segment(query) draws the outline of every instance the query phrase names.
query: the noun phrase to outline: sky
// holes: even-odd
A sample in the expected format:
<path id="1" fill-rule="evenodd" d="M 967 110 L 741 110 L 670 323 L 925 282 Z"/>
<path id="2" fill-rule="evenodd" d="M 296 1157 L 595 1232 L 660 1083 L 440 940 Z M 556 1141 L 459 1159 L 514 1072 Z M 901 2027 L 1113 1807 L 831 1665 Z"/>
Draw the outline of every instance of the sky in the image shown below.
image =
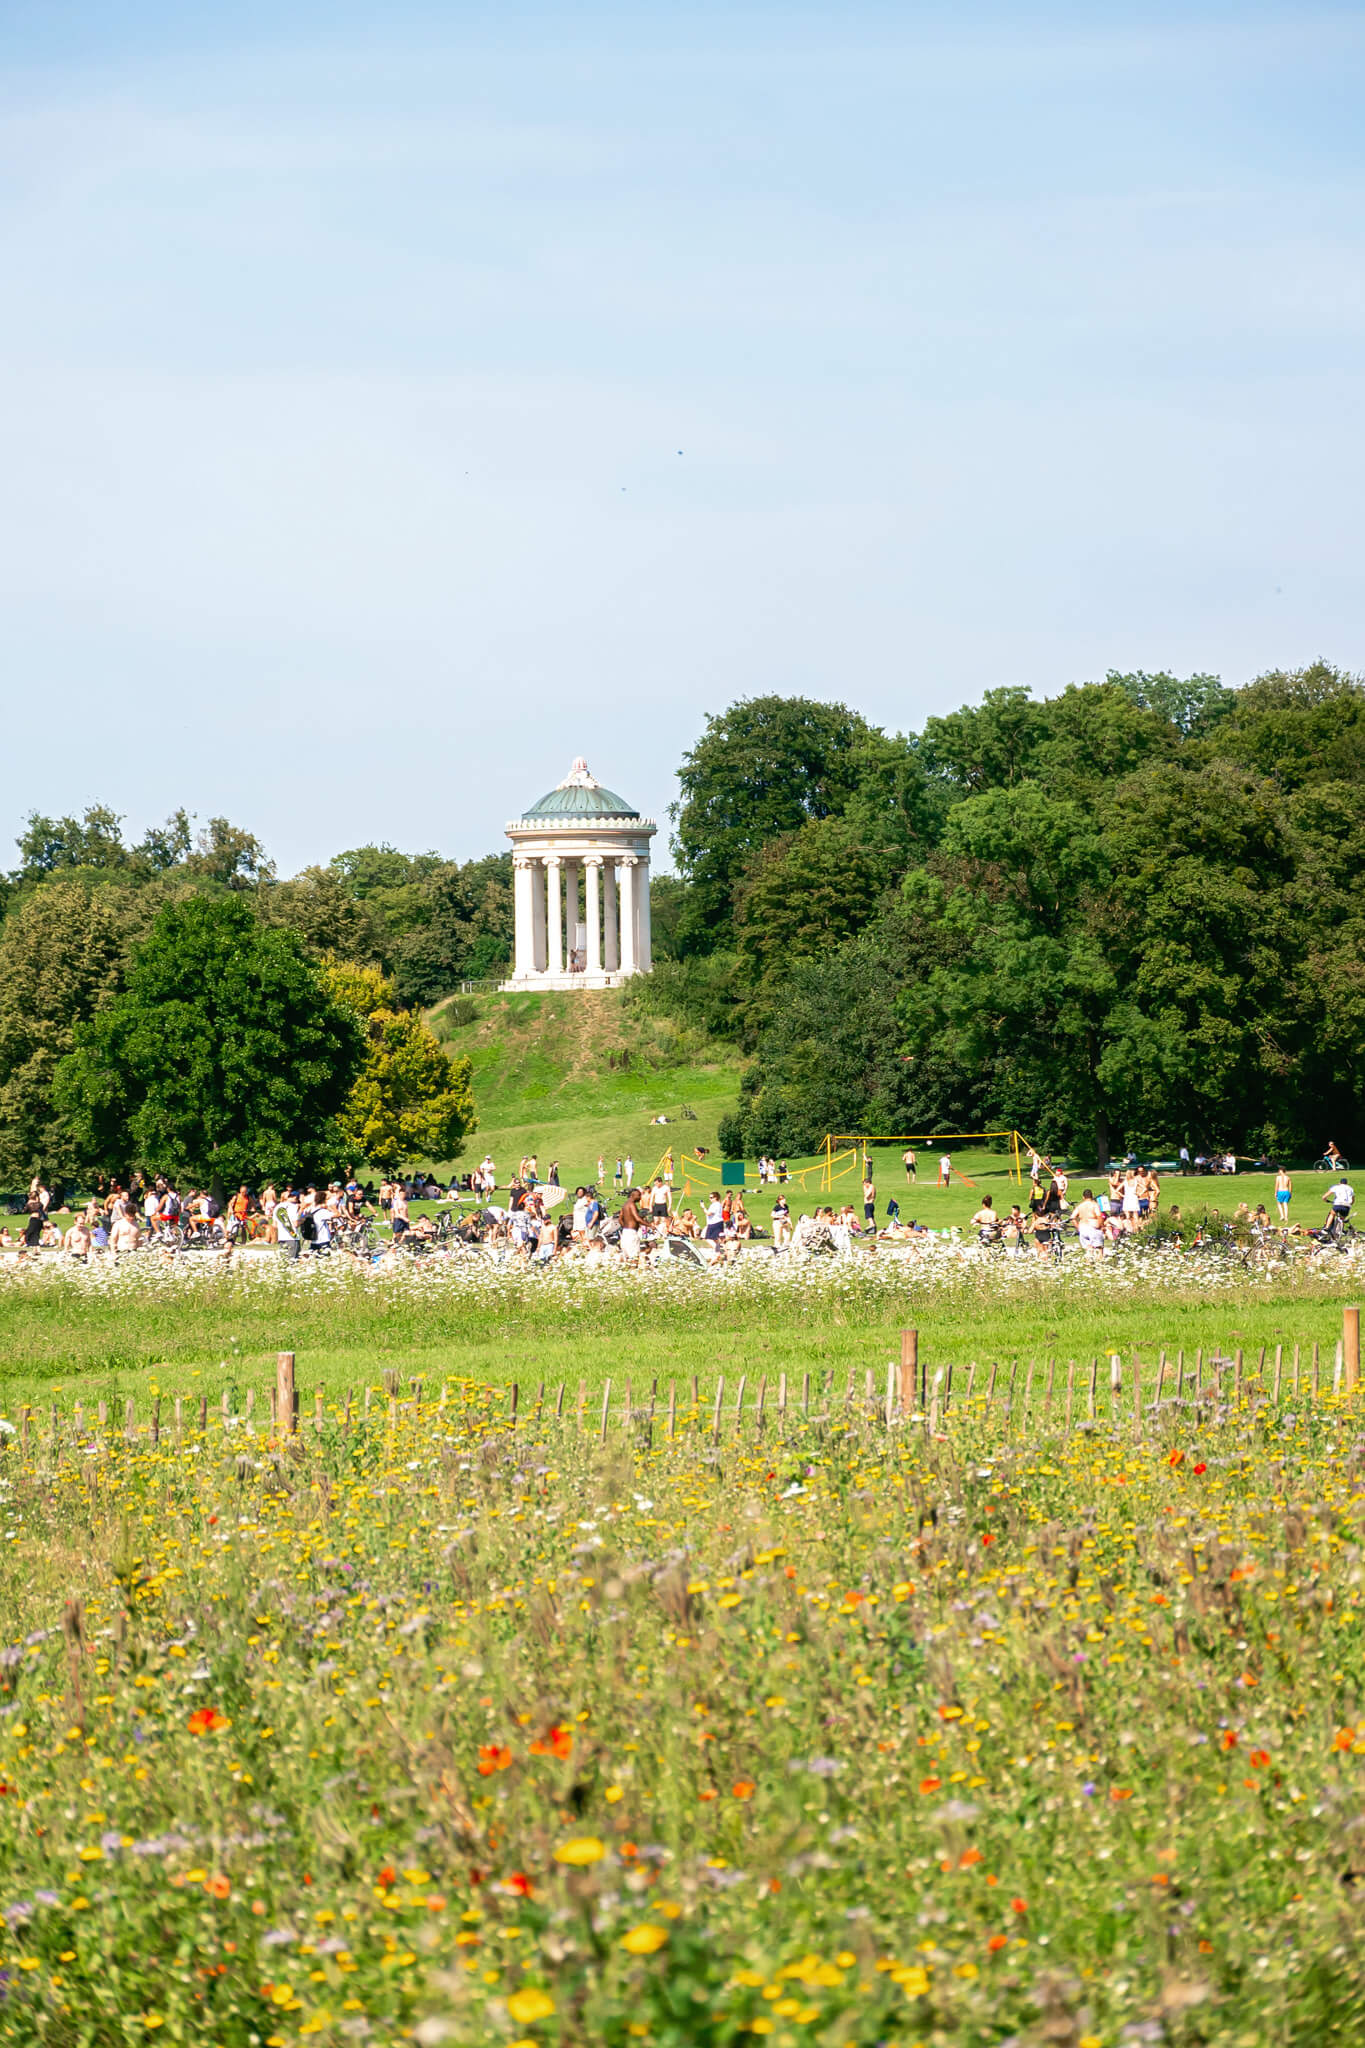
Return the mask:
<path id="1" fill-rule="evenodd" d="M 0 868 L 27 814 L 112 804 L 135 836 L 180 805 L 256 831 L 286 873 L 370 840 L 472 858 L 584 754 L 598 778 L 660 821 L 660 865 L 678 762 L 712 713 L 761 691 L 834 698 L 899 731 L 1009 682 L 1050 694 L 1114 668 L 1217 672 L 1229 683 L 1319 657 L 1365 669 L 1359 533 L 1365 381 L 1365 15 L 1358 7 L 885 0 L 557 6 L 338 0 L 9 0 L 0 14 Z"/>

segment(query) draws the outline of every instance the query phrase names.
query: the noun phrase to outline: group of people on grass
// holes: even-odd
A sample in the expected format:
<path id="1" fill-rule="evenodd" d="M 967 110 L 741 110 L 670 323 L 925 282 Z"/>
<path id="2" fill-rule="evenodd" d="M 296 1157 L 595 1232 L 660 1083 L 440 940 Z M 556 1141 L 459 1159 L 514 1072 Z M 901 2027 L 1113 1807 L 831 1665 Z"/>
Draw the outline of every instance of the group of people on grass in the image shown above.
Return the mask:
<path id="1" fill-rule="evenodd" d="M 489 1153 L 472 1173 L 443 1185 L 427 1174 L 361 1184 L 351 1169 L 327 1186 L 240 1188 L 227 1198 L 159 1176 L 100 1188 L 62 1232 L 49 1189 L 36 1177 L 29 1188 L 21 1239 L 0 1225 L 0 1251 L 61 1249 L 82 1260 L 105 1250 L 119 1256 L 145 1247 L 217 1249 L 227 1254 L 250 1242 L 280 1247 L 292 1258 L 346 1251 L 374 1258 L 442 1242 L 499 1246 L 541 1265 L 566 1256 L 635 1266 L 661 1253 L 717 1264 L 733 1259 L 755 1240 L 769 1240 L 774 1251 L 841 1251 L 875 1243 L 908 1244 L 933 1234 L 920 1220 L 903 1221 L 894 1193 L 885 1201 L 882 1223 L 870 1158 L 862 1160 L 861 1214 L 853 1203 L 826 1204 L 794 1219 L 788 1198 L 785 1162 L 763 1159 L 759 1180 L 775 1184 L 770 1233 L 755 1225 L 739 1187 L 676 1200 L 670 1153 L 650 1181 L 637 1185 L 631 1156 L 617 1157 L 610 1196 L 606 1190 L 606 1158 L 599 1157 L 597 1182 L 577 1185 L 570 1201 L 553 1160 L 543 1178 L 532 1151 L 521 1158 L 500 1206 L 496 1163 Z M 1163 1189 L 1156 1166 L 1118 1165 L 1073 1203 L 1067 1172 L 1038 1151 L 1030 1151 L 1027 1213 L 1017 1202 L 1005 1213 L 985 1194 L 970 1221 L 982 1246 L 1055 1257 L 1069 1228 L 1092 1259 L 1158 1220 Z M 1328 1213 L 1324 1228 L 1289 1224 L 1293 1179 L 1282 1166 L 1275 1179 L 1276 1226 L 1261 1203 L 1253 1214 L 1243 1202 L 1225 1228 L 1341 1239 L 1349 1223 L 1356 1195 L 1343 1170 L 1323 1197 Z M 412 1203 L 448 1198 L 453 1204 L 469 1196 L 479 1205 L 470 1216 L 413 1216 Z M 909 1149 L 901 1157 L 909 1185 L 915 1185 L 917 1156 Z M 951 1181 L 951 1156 L 938 1158 L 939 1186 Z M 387 1238 L 375 1238 L 374 1224 L 388 1225 Z"/>

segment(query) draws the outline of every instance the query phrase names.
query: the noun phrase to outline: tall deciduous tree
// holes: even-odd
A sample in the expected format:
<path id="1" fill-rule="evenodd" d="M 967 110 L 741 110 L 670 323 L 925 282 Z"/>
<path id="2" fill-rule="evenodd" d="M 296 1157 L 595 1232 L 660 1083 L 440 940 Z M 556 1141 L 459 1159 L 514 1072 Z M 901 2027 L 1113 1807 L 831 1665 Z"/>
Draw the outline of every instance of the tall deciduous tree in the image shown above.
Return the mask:
<path id="1" fill-rule="evenodd" d="M 75 1026 L 91 1017 L 102 1000 L 117 990 L 128 944 L 127 905 L 122 893 L 61 877 L 47 881 L 17 907 L 0 930 L 0 1175 L 20 1182 L 38 1171 L 60 1177 L 74 1166 L 72 1134 L 52 1095 L 58 1062 L 73 1050 Z"/>
<path id="2" fill-rule="evenodd" d="M 56 1096 L 87 1166 L 120 1169 L 131 1165 L 204 1182 L 293 1178 L 327 1164 L 337 1140 L 336 1120 L 364 1057 L 363 1033 L 353 1011 L 334 1000 L 294 933 L 261 926 L 249 901 L 230 895 L 194 898 L 165 908 L 132 959 L 124 989 L 75 1031 L 75 1050 L 57 1067 Z"/>
<path id="3" fill-rule="evenodd" d="M 409 1162 L 424 1159 L 448 1163 L 458 1157 L 464 1137 L 476 1127 L 469 1058 L 449 1055 L 418 1017 L 396 1007 L 394 983 L 377 970 L 335 963 L 326 970 L 333 998 L 353 1011 L 363 1026 L 366 1042 L 364 1065 L 341 1112 L 340 1127 L 347 1152 L 387 1172 Z"/>
<path id="4" fill-rule="evenodd" d="M 691 886 L 690 900 L 680 928 L 680 939 L 690 950 L 709 951 L 728 934 L 733 892 L 748 862 L 772 837 L 796 831 L 807 822 L 840 814 L 858 787 L 861 752 L 873 734 L 866 721 L 843 705 L 769 695 L 739 702 L 720 715 L 708 718 L 706 730 L 683 762 L 679 775 L 681 799 L 674 809 L 674 851 Z"/>

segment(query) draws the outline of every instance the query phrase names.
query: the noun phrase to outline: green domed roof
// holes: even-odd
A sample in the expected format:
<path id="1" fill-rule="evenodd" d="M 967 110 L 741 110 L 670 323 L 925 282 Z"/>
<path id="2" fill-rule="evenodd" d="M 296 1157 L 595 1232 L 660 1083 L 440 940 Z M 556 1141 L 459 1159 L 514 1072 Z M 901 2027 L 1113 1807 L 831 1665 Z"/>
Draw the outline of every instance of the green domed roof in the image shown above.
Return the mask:
<path id="1" fill-rule="evenodd" d="M 569 817 L 593 817 L 636 818 L 640 814 L 621 797 L 600 785 L 590 773 L 583 758 L 577 756 L 567 777 L 523 814 L 526 818 Z"/>

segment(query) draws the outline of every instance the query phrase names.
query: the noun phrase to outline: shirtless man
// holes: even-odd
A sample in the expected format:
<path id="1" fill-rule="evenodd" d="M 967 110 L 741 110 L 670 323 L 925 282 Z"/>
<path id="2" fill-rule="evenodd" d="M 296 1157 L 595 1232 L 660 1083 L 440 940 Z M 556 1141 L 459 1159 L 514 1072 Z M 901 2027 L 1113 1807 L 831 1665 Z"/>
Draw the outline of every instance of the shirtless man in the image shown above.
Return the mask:
<path id="1" fill-rule="evenodd" d="M 1072 1210 L 1071 1220 L 1076 1227 L 1081 1244 L 1090 1259 L 1099 1259 L 1103 1257 L 1105 1231 L 1104 1217 L 1091 1190 L 1086 1187 L 1081 1199 Z"/>
<path id="2" fill-rule="evenodd" d="M 115 1211 L 111 1224 L 109 1236 L 110 1249 L 116 1254 L 134 1251 L 139 1247 L 141 1236 L 135 1216 L 131 1215 L 120 1205 Z"/>

